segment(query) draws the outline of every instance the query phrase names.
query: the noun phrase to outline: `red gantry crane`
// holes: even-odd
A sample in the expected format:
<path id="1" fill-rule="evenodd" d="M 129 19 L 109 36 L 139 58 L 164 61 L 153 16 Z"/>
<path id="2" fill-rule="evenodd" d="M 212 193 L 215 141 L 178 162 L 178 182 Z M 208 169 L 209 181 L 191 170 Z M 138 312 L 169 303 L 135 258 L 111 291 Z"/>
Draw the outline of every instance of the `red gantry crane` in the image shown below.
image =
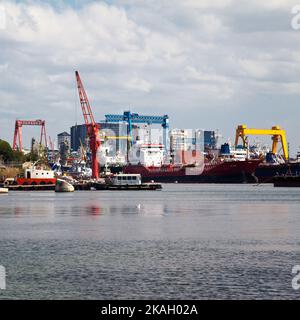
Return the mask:
<path id="1" fill-rule="evenodd" d="M 97 160 L 97 151 L 101 144 L 100 137 L 100 132 L 99 134 L 100 125 L 95 122 L 91 107 L 86 93 L 80 77 L 78 71 L 75 71 L 75 73 L 80 102 L 86 126 L 87 131 L 87 135 L 89 138 L 89 142 L 91 154 L 92 166 L 92 178 L 99 179 L 99 164 Z"/>
<path id="2" fill-rule="evenodd" d="M 13 144 L 13 150 L 15 150 L 19 149 L 21 151 L 23 150 L 22 133 L 22 126 L 24 125 L 41 126 L 40 144 L 42 144 L 44 137 L 45 147 L 47 147 L 46 130 L 45 125 L 45 121 L 43 120 L 16 120 L 15 125 L 14 137 Z M 17 146 L 17 141 L 19 142 L 19 146 Z"/>

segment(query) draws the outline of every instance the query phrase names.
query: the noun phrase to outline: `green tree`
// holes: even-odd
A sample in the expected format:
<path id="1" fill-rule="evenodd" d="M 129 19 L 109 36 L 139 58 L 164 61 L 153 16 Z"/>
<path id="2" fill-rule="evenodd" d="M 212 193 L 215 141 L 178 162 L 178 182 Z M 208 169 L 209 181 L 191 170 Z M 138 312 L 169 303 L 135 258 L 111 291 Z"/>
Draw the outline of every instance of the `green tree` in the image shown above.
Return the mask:
<path id="1" fill-rule="evenodd" d="M 38 160 L 39 159 L 38 152 L 34 151 L 33 151 L 29 153 L 25 156 L 25 160 L 28 161 L 34 162 Z"/>
<path id="2" fill-rule="evenodd" d="M 8 142 L 0 139 L 0 158 L 5 162 L 13 161 L 18 162 L 23 162 L 24 160 L 24 154 L 20 151 L 15 151 L 13 150 Z"/>
<path id="3" fill-rule="evenodd" d="M 5 162 L 9 161 L 13 161 L 14 157 L 14 153 L 9 143 L 5 141 L 0 139 L 0 156 Z"/>
<path id="4" fill-rule="evenodd" d="M 13 151 L 13 161 L 18 162 L 24 162 L 25 158 L 24 154 L 20 151 Z"/>

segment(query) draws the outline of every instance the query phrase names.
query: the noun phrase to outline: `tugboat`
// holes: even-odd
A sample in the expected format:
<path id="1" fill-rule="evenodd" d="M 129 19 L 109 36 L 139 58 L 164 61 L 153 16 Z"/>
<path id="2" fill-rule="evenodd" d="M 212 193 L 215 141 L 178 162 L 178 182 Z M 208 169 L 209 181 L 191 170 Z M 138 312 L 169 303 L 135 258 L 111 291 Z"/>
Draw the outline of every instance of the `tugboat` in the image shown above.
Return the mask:
<path id="1" fill-rule="evenodd" d="M 30 164 L 30 167 L 26 166 L 25 165 L 23 174 L 21 174 L 14 178 L 7 178 L 4 182 L 4 186 L 10 190 L 25 190 L 23 191 L 30 190 L 54 190 L 56 182 L 56 179 L 54 175 L 54 171 L 45 169 L 40 166 L 36 166 L 36 163 L 32 164 L 34 165 Z"/>
<path id="2" fill-rule="evenodd" d="M 45 170 L 40 167 L 36 167 L 34 164 L 31 168 L 28 168 L 24 170 L 24 176 L 22 177 L 17 177 L 15 181 L 16 181 L 17 185 L 24 185 L 22 186 L 29 185 L 51 185 L 56 183 L 56 179 L 54 176 L 54 172 L 51 170 Z"/>

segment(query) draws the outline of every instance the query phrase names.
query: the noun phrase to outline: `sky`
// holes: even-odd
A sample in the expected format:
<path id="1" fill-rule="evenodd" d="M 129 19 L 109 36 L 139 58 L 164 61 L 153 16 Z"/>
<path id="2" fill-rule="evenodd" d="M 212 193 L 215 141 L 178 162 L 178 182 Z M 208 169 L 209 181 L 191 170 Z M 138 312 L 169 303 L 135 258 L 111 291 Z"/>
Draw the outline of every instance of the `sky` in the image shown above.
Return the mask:
<path id="1" fill-rule="evenodd" d="M 79 71 L 92 106 L 95 118 L 101 121 L 107 113 L 122 113 L 126 110 L 148 115 L 169 115 L 171 128 L 187 128 L 218 129 L 224 139 L 234 141 L 235 128 L 242 123 L 250 127 L 269 128 L 277 124 L 285 129 L 292 153 L 296 153 L 300 145 L 299 121 L 300 115 L 300 27 L 300 15 L 300 0 L 248 0 L 159 0 L 61 1 L 0 1 L 0 138 L 12 142 L 15 119 L 46 119 L 47 133 L 54 139 L 58 133 L 69 130 L 72 125 L 83 122 L 75 81 L 74 70 Z M 37 128 L 25 127 L 23 131 L 25 145 L 29 145 L 30 138 L 39 133 Z"/>

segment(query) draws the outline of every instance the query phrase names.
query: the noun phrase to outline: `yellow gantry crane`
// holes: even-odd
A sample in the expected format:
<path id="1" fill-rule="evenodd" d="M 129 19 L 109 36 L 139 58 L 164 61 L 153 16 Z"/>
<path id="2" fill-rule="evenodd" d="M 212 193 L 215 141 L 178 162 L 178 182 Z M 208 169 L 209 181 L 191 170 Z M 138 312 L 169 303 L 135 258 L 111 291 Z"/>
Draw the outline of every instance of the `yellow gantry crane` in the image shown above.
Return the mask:
<path id="1" fill-rule="evenodd" d="M 247 147 L 248 143 L 248 135 L 271 135 L 272 137 L 273 142 L 272 147 L 272 152 L 274 155 L 277 151 L 277 147 L 279 142 L 281 142 L 283 153 L 285 160 L 288 160 L 289 157 L 287 144 L 285 130 L 282 129 L 278 126 L 273 126 L 272 129 L 263 129 L 249 128 L 248 129 L 246 125 L 239 125 L 236 130 L 236 135 L 235 144 L 236 148 L 240 137 L 242 139 L 244 148 L 245 147 Z"/>

